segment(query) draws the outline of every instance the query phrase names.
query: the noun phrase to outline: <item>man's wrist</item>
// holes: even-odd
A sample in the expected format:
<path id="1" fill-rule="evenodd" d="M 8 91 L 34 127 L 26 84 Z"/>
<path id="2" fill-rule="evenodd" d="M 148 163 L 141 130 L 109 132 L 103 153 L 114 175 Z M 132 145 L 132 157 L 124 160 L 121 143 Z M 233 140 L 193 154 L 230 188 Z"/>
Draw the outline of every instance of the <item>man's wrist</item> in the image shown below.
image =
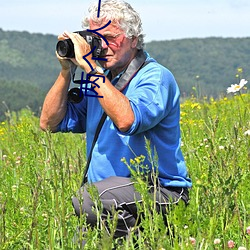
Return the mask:
<path id="1" fill-rule="evenodd" d="M 70 77 L 70 69 L 62 69 L 61 72 L 60 72 L 63 77 L 66 78 Z"/>
<path id="2" fill-rule="evenodd" d="M 93 75 L 104 75 L 104 71 L 101 67 L 97 65 L 98 66 L 94 67 L 94 69 L 89 72 L 88 71 L 88 75 L 92 76 Z"/>

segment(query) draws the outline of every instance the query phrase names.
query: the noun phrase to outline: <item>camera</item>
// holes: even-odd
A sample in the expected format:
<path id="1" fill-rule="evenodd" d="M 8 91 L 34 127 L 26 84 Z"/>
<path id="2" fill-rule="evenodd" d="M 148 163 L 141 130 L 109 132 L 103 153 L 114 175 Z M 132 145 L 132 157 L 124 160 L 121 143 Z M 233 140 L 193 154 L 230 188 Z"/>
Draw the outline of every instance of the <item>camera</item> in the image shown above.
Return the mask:
<path id="1" fill-rule="evenodd" d="M 102 40 L 91 32 L 85 30 L 83 31 L 76 31 L 73 33 L 77 33 L 81 35 L 91 47 L 91 50 L 96 49 L 92 52 L 93 58 L 94 56 L 96 58 L 101 57 L 103 51 L 102 46 Z M 67 39 L 58 41 L 56 46 L 56 50 L 59 56 L 64 57 L 70 58 L 74 58 L 75 57 L 74 46 L 73 41 L 72 43 L 71 39 Z"/>

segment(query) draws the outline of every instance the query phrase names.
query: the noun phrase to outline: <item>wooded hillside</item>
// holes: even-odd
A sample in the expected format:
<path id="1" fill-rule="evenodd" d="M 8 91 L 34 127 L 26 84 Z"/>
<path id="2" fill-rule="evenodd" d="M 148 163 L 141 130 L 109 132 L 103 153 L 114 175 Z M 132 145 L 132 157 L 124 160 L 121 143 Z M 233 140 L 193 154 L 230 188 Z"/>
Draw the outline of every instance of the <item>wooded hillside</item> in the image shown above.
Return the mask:
<path id="1" fill-rule="evenodd" d="M 194 86 L 198 92 L 195 95 L 216 97 L 226 93 L 226 89 L 230 84 L 237 83 L 236 74 L 239 67 L 243 68 L 243 77 L 250 80 L 250 38 L 206 38 L 204 39 L 186 39 L 166 41 L 155 41 L 146 44 L 146 50 L 159 62 L 171 70 L 175 76 L 180 88 L 183 97 L 188 96 L 194 93 Z M 56 78 L 60 68 L 59 64 L 55 56 L 55 46 L 57 41 L 57 37 L 53 35 L 31 34 L 27 32 L 7 31 L 0 30 L 0 120 L 2 119 L 7 107 L 12 111 L 16 111 L 24 107 L 28 106 L 38 114 L 46 93 L 52 85 Z"/>

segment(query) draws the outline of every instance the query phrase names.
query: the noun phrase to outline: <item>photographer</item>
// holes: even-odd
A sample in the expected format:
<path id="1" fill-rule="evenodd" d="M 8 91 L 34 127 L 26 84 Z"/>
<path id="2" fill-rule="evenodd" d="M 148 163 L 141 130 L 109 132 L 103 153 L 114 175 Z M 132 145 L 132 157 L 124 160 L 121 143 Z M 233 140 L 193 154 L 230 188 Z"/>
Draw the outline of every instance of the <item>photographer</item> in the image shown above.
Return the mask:
<path id="1" fill-rule="evenodd" d="M 40 120 L 40 125 L 43 130 L 49 129 L 53 132 L 87 133 L 87 156 L 90 160 L 87 175 L 87 182 L 96 186 L 103 206 L 103 212 L 101 217 L 104 221 L 109 213 L 111 219 L 113 209 L 119 210 L 118 222 L 115 237 L 126 236 L 137 221 L 136 202 L 141 200 L 140 194 L 136 192 L 129 168 L 120 160 L 124 157 L 128 163 L 137 156 L 145 155 L 144 165 L 158 172 L 157 201 L 157 208 L 163 212 L 168 204 L 182 200 L 187 204 L 189 199 L 188 190 L 191 186 L 191 181 L 187 176 L 187 170 L 181 151 L 180 126 L 179 121 L 180 117 L 179 90 L 175 80 L 170 71 L 158 63 L 143 50 L 144 44 L 140 17 L 128 3 L 117 0 L 107 0 L 101 2 L 99 18 L 97 17 L 98 3 L 91 6 L 89 10 L 89 15 L 84 19 L 83 26 L 91 30 L 98 30 L 102 40 L 102 54 L 100 62 L 102 69 L 90 54 L 91 47 L 80 34 L 67 32 L 59 36 L 59 40 L 70 39 L 74 45 L 75 58 L 70 58 L 57 56 L 62 68 L 57 79 L 45 99 Z M 89 81 L 95 82 L 99 87 L 93 88 L 101 98 L 85 96 L 80 103 L 76 103 L 68 101 L 68 91 L 71 79 L 71 71 L 76 65 L 91 75 Z M 94 204 L 90 197 L 85 184 L 80 190 L 83 200 L 82 204 L 77 198 L 73 198 L 73 205 L 77 215 L 86 214 L 88 224 L 95 226 L 97 219 L 92 208 Z M 158 162 L 157 166 L 152 166 L 147 153 L 145 138 L 149 141 L 153 153 L 156 149 Z M 91 150 L 97 127 L 104 111 L 107 115 L 97 139 Z M 152 199 L 154 190 L 149 189 L 152 194 Z M 104 27 L 110 21 L 109 25 Z"/>

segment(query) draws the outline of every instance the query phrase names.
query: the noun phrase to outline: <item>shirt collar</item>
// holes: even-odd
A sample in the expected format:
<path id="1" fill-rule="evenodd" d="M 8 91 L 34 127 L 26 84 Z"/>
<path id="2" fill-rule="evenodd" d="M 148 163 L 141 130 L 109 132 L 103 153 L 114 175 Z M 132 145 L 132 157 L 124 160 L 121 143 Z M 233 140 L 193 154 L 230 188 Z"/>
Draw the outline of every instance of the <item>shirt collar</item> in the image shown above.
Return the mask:
<path id="1" fill-rule="evenodd" d="M 111 82 L 114 87 L 122 75 L 125 71 L 127 69 L 124 70 L 115 77 Z M 105 70 L 105 74 L 110 81 L 111 78 L 111 74 L 110 70 Z"/>

